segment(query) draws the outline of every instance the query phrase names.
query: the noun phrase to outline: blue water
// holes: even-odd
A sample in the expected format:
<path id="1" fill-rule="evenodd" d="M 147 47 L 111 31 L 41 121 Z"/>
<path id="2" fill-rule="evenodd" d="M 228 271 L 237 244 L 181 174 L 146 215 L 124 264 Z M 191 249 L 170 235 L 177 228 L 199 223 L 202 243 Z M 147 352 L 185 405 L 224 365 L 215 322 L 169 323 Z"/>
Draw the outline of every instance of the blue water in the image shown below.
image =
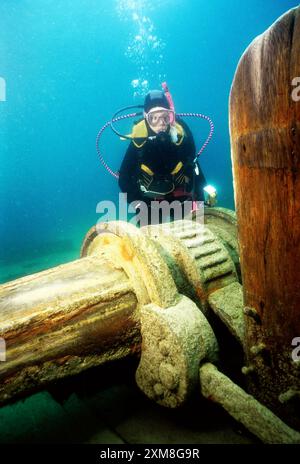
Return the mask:
<path id="1" fill-rule="evenodd" d="M 215 136 L 201 157 L 201 165 L 208 181 L 218 188 L 220 206 L 234 208 L 228 124 L 228 99 L 232 80 L 240 56 L 252 40 L 266 29 L 282 14 L 299 3 L 295 1 L 254 0 L 250 1 L 222 0 L 42 0 L 0 0 L 0 96 L 5 91 L 5 101 L 0 101 L 0 154 L 1 158 L 0 189 L 0 282 L 31 273 L 78 257 L 81 243 L 88 229 L 97 222 L 96 205 L 100 200 L 118 200 L 118 187 L 116 181 L 100 165 L 95 149 L 95 137 L 100 127 L 122 106 L 142 103 L 144 93 L 150 88 L 159 88 L 161 81 L 167 80 L 178 112 L 185 111 L 199 112 L 209 115 L 215 123 Z M 118 169 L 127 145 L 107 130 L 101 142 L 104 155 L 113 169 Z M 207 135 L 208 125 L 206 121 L 192 121 L 191 125 L 199 149 Z"/>

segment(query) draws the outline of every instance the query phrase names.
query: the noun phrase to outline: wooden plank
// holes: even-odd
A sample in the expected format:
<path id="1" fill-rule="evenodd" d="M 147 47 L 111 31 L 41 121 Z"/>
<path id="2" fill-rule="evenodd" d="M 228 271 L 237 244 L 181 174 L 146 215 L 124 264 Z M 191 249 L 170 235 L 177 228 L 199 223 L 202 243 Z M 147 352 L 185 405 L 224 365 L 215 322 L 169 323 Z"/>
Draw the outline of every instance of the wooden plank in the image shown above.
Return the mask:
<path id="1" fill-rule="evenodd" d="M 254 395 L 286 419 L 300 427 L 300 408 L 292 401 L 283 404 L 280 400 L 281 395 L 293 386 L 300 389 L 300 373 L 291 357 L 292 349 L 292 340 L 300 334 L 300 118 L 300 102 L 292 99 L 292 79 L 300 74 L 300 7 L 286 13 L 263 34 L 255 39 L 243 55 L 237 68 L 230 96 L 230 126 L 234 180 L 243 286 L 246 306 L 251 308 L 246 319 L 246 349 L 249 371 L 249 385 Z M 256 350 L 256 346 L 266 346 L 263 351 Z"/>

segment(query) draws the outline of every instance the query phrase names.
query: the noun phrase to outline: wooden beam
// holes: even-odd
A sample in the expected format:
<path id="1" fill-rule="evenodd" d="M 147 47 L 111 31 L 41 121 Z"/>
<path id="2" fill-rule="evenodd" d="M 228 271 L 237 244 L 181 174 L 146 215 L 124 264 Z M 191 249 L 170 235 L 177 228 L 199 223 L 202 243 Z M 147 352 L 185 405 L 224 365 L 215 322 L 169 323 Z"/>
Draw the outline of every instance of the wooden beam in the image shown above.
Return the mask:
<path id="1" fill-rule="evenodd" d="M 296 396 L 292 398 L 284 394 L 292 389 L 300 390 L 300 375 L 299 364 L 292 359 L 293 339 L 300 336 L 300 130 L 300 102 L 293 98 L 293 81 L 300 73 L 300 7 L 291 10 L 281 17 L 264 33 L 255 39 L 241 58 L 233 82 L 230 99 L 230 129 L 235 193 L 246 320 L 246 351 L 249 386 L 254 396 L 267 405 L 295 426 L 300 427 L 300 406 Z M 290 398 L 290 401 L 282 402 L 281 398 Z"/>

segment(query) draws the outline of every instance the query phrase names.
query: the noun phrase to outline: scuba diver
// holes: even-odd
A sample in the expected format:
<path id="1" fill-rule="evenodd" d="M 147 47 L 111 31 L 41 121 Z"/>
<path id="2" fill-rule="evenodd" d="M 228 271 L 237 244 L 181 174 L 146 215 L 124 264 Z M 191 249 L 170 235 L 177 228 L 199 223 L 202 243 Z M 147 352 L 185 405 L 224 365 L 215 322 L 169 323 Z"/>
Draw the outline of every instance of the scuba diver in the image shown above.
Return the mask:
<path id="1" fill-rule="evenodd" d="M 204 201 L 204 194 L 203 189 L 206 183 L 204 176 L 195 158 L 196 149 L 192 133 L 186 123 L 179 118 L 175 118 L 174 112 L 164 91 L 154 90 L 147 94 L 144 103 L 144 118 L 135 123 L 132 132 L 132 140 L 123 159 L 119 173 L 119 186 L 122 192 L 127 193 L 128 204 L 137 200 L 141 200 L 151 207 L 151 200 L 165 200 L 169 202 L 177 200 L 182 203 L 187 200 Z"/>
<path id="2" fill-rule="evenodd" d="M 186 211 L 185 204 L 189 209 L 189 213 L 198 209 L 198 202 L 204 201 L 206 205 L 213 206 L 216 202 L 216 190 L 210 186 L 205 187 L 205 178 L 198 164 L 198 158 L 211 139 L 214 129 L 213 123 L 208 116 L 198 113 L 175 113 L 174 103 L 165 81 L 162 85 L 163 90 L 152 90 L 145 97 L 144 105 L 138 105 L 128 106 L 117 111 L 110 120 L 99 131 L 96 140 L 96 148 L 101 162 L 111 175 L 118 179 L 119 186 L 122 192 L 127 193 L 127 202 L 134 205 L 135 210 L 141 205 L 146 206 L 149 213 L 160 204 L 168 202 L 172 209 L 175 201 L 181 206 L 180 211 Z M 99 142 L 103 132 L 108 126 L 123 140 L 129 140 L 130 142 L 120 168 L 119 172 L 114 172 L 106 163 L 100 151 Z M 210 125 L 210 131 L 206 140 L 197 154 L 193 136 L 188 126 L 180 117 L 206 118 Z M 114 127 L 117 121 L 139 116 L 139 118 L 133 125 L 132 133 L 127 135 L 121 133 Z M 122 115 L 119 115 L 125 111 L 137 107 L 143 111 Z M 204 191 L 208 197 L 205 202 Z"/>

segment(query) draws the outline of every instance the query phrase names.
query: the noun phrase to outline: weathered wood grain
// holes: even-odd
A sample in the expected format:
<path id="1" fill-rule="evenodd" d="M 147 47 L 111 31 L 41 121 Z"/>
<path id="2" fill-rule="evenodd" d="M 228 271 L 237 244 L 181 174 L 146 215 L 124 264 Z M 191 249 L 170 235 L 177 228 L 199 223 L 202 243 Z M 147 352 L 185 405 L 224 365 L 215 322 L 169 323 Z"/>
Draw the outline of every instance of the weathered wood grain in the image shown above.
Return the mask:
<path id="1" fill-rule="evenodd" d="M 293 87 L 292 82 L 295 77 L 300 75 L 300 7 L 286 13 L 263 34 L 255 39 L 241 58 L 233 82 L 230 99 L 230 130 L 241 265 L 246 309 L 246 347 L 250 388 L 255 396 L 289 421 L 300 426 L 300 407 L 295 400 L 297 395 L 284 403 L 280 402 L 281 395 L 292 388 L 300 390 L 300 377 L 298 364 L 292 360 L 292 340 L 300 334 L 300 102 L 292 98 Z M 264 350 L 255 350 L 256 346 L 265 346 Z"/>

